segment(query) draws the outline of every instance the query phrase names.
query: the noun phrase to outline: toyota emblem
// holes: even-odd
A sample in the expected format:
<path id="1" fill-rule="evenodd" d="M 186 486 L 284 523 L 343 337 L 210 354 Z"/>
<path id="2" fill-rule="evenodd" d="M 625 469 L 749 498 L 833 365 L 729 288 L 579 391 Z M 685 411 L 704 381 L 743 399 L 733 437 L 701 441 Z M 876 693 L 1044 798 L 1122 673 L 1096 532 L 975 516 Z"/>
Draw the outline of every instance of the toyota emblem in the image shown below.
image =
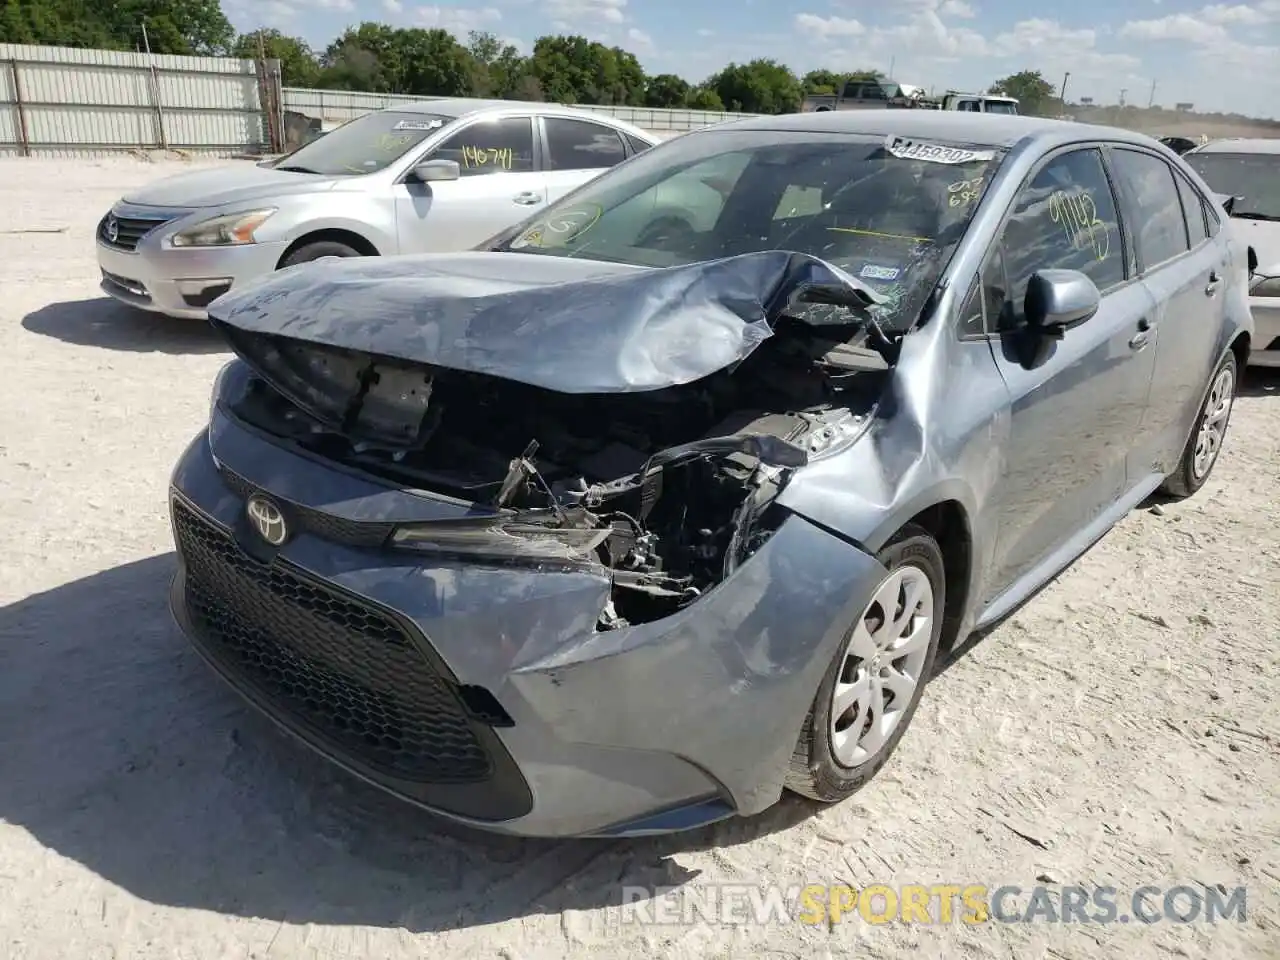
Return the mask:
<path id="1" fill-rule="evenodd" d="M 105 235 L 109 242 L 113 243 L 117 243 L 119 236 L 119 225 L 118 221 L 114 215 L 109 215 L 105 225 Z"/>
<path id="2" fill-rule="evenodd" d="M 278 506 L 270 500 L 259 495 L 254 495 L 247 501 L 245 513 L 257 532 L 269 545 L 280 547 L 288 538 L 288 529 L 283 515 Z"/>

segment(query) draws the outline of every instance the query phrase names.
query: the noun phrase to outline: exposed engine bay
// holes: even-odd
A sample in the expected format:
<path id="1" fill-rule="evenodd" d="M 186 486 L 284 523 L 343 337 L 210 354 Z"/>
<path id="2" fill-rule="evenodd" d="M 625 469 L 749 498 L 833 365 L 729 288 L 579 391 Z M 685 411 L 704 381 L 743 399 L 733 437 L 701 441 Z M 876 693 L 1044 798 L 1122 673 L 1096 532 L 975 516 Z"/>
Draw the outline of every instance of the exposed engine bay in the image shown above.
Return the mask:
<path id="1" fill-rule="evenodd" d="M 379 358 L 363 353 L 277 337 L 249 362 L 255 374 L 229 412 L 248 423 L 319 455 L 394 482 L 498 509 L 511 523 L 486 522 L 483 536 L 424 525 L 397 541 L 407 548 L 457 549 L 481 561 L 603 565 L 615 585 L 599 624 L 603 630 L 669 615 L 720 582 L 765 542 L 781 518 L 771 504 L 797 468 L 856 437 L 880 394 L 893 353 L 864 322 L 816 326 L 783 319 L 767 341 L 737 365 L 690 383 L 647 392 L 569 395 L 490 376 Z"/>

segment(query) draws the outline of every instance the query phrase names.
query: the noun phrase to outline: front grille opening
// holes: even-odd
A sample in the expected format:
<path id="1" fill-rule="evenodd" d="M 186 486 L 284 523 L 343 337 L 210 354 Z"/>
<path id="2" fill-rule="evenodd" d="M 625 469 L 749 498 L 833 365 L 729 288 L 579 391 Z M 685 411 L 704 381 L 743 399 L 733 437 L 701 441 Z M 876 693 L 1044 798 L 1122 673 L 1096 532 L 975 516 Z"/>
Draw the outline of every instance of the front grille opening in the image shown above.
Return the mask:
<path id="1" fill-rule="evenodd" d="M 469 712 L 452 686 L 434 669 L 402 626 L 389 615 L 333 587 L 315 581 L 281 561 L 265 567 L 248 559 L 228 535 L 178 500 L 173 505 L 175 533 L 186 570 L 184 599 L 197 641 L 225 670 L 256 691 L 283 723 L 306 728 L 336 750 L 380 773 L 410 782 L 440 784 L 478 783 L 490 779 L 493 769 L 491 758 L 474 733 Z"/>
<path id="2" fill-rule="evenodd" d="M 170 222 L 172 218 L 164 217 L 156 218 L 118 217 L 108 214 L 99 223 L 97 235 L 102 242 L 116 249 L 127 251 L 134 251 L 145 236 L 161 226 Z M 115 227 L 114 234 L 111 228 L 113 219 Z"/>

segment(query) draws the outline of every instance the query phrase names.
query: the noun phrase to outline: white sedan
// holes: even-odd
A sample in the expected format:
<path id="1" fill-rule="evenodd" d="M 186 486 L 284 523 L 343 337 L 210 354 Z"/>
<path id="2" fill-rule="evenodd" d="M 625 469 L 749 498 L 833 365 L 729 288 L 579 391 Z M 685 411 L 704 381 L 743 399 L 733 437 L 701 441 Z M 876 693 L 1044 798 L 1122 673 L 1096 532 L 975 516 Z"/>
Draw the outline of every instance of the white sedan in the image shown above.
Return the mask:
<path id="1" fill-rule="evenodd" d="M 126 195 L 101 219 L 95 236 L 103 291 L 120 301 L 175 317 L 202 318 L 213 299 L 277 269 L 328 256 L 349 257 L 467 250 L 530 215 L 618 163 L 658 142 L 654 135 L 605 115 L 552 104 L 465 100 L 424 100 L 362 115 L 281 159 L 257 165 L 239 164 L 167 178 Z"/>

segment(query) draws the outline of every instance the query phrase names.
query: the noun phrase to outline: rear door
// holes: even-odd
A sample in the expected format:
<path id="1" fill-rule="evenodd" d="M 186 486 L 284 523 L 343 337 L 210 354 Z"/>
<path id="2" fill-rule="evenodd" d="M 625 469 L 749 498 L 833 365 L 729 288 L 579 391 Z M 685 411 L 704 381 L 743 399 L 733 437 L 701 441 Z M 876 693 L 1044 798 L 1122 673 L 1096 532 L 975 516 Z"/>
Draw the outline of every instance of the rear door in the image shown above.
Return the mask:
<path id="1" fill-rule="evenodd" d="M 554 202 L 581 184 L 601 174 L 626 158 L 628 154 L 626 144 L 620 132 L 608 125 L 584 119 L 552 116 L 545 116 L 540 119 L 542 127 L 543 158 L 549 201 Z"/>
<path id="2" fill-rule="evenodd" d="M 1134 254 L 1139 275 L 1157 304 L 1148 333 L 1156 360 L 1151 392 L 1130 467 L 1130 473 L 1167 475 L 1175 467 L 1215 363 L 1224 311 L 1229 266 L 1225 244 L 1211 240 L 1202 196 L 1163 156 L 1137 148 L 1115 147 L 1109 151 L 1109 162 L 1117 183 L 1126 220 L 1134 225 Z"/>
<path id="3" fill-rule="evenodd" d="M 984 318 L 996 364 L 1010 392 L 1010 419 L 998 501 L 998 538 L 988 577 L 987 603 L 1038 568 L 1053 552 L 1118 503 L 1131 487 L 1126 465 L 1143 414 L 1153 370 L 1154 352 L 1134 339 L 1155 305 L 1145 286 L 1133 278 L 1127 264 L 1125 235 L 1113 189 L 1098 146 L 1075 146 L 1049 156 L 1024 185 L 983 268 Z M 1058 341 L 1028 336 L 1022 306 L 1031 274 L 1050 267 L 1079 270 L 1092 279 L 1102 295 L 1099 312 Z"/>
<path id="4" fill-rule="evenodd" d="M 404 179 L 393 187 L 400 253 L 448 252 L 470 249 L 546 205 L 547 191 L 543 173 L 537 169 L 533 119 L 530 115 L 470 121 L 420 159 L 448 159 L 458 163 L 461 175 L 459 180 L 427 183 Z"/>

